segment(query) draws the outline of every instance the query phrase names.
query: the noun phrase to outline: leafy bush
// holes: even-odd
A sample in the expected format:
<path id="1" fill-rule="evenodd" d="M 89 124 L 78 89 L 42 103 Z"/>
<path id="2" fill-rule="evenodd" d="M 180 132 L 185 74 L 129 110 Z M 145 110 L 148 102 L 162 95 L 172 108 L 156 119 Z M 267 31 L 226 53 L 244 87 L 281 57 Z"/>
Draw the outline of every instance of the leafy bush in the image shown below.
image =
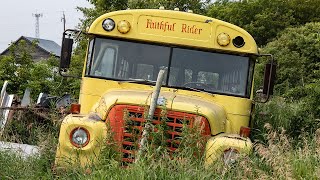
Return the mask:
<path id="1" fill-rule="evenodd" d="M 316 117 L 314 113 L 314 109 L 310 107 L 315 105 L 311 102 L 313 101 L 305 100 L 290 102 L 286 101 L 286 99 L 279 97 L 275 97 L 266 104 L 257 104 L 256 107 L 254 123 L 255 131 L 255 138 L 262 139 L 266 139 L 263 137 L 267 132 L 264 131 L 264 125 L 267 123 L 273 127 L 279 130 L 286 129 L 287 134 L 296 139 L 297 139 L 304 133 L 308 133 L 313 134 L 320 126 L 320 121 Z"/>

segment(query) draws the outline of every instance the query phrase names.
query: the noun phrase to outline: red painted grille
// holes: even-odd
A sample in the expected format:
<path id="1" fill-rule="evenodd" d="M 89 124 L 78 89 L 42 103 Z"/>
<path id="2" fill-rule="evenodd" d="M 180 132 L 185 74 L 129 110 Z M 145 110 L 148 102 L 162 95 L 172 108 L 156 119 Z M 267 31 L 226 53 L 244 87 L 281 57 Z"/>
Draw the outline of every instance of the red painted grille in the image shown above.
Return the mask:
<path id="1" fill-rule="evenodd" d="M 123 155 L 122 160 L 124 162 L 133 162 L 134 158 L 142 132 L 144 126 L 145 118 L 145 108 L 138 106 L 118 105 L 113 107 L 108 115 L 107 119 L 110 124 L 112 130 L 114 134 L 114 140 L 119 143 L 122 154 Z M 181 112 L 167 111 L 165 121 L 167 129 L 165 134 L 166 140 L 166 144 L 169 151 L 175 151 L 179 146 L 179 138 L 181 137 L 182 133 L 183 126 L 186 125 L 189 127 L 194 127 L 195 123 L 199 123 L 203 127 L 201 133 L 205 136 L 210 135 L 210 128 L 207 119 L 203 117 L 198 115 Z M 152 122 L 155 125 L 160 124 L 164 121 L 161 121 L 161 109 L 156 109 Z"/>

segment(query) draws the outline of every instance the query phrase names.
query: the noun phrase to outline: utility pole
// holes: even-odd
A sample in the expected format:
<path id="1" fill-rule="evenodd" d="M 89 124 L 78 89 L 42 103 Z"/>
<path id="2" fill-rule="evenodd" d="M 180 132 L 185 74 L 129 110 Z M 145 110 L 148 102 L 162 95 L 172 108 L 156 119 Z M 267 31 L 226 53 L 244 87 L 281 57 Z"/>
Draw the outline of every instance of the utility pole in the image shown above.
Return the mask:
<path id="1" fill-rule="evenodd" d="M 61 22 L 63 22 L 63 33 L 66 29 L 66 19 L 64 11 L 62 11 L 63 13 L 63 15 L 61 19 Z"/>
<path id="2" fill-rule="evenodd" d="M 35 36 L 36 38 L 40 38 L 39 25 L 39 18 L 43 16 L 43 14 L 41 13 L 34 13 L 36 14 L 31 14 L 36 18 L 35 29 Z"/>

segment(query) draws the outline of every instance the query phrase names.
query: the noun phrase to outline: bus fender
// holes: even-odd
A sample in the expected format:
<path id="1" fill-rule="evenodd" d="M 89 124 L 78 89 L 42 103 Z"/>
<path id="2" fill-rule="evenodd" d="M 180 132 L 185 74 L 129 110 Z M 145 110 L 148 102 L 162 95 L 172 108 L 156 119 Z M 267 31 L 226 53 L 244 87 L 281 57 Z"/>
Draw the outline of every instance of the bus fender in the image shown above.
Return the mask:
<path id="1" fill-rule="evenodd" d="M 223 157 L 225 152 L 229 150 L 232 150 L 238 153 L 242 154 L 246 154 L 248 155 L 252 151 L 253 145 L 253 144 L 249 138 L 244 138 L 237 134 L 229 134 L 223 133 L 216 136 L 212 137 L 207 141 L 205 155 L 205 165 L 208 166 L 215 162 Z"/>
<path id="2" fill-rule="evenodd" d="M 56 154 L 55 165 L 59 167 L 60 166 L 65 167 L 63 166 L 78 164 L 84 167 L 86 165 L 92 164 L 96 160 L 102 149 L 106 144 L 107 126 L 105 122 L 97 120 L 92 119 L 88 114 L 87 116 L 81 115 L 77 115 L 69 114 L 63 121 L 61 125 L 60 133 L 59 138 L 59 143 L 57 147 Z M 72 144 L 71 140 L 72 132 L 76 129 L 80 129 L 78 128 L 85 129 L 89 135 L 88 142 L 84 147 L 76 147 Z"/>

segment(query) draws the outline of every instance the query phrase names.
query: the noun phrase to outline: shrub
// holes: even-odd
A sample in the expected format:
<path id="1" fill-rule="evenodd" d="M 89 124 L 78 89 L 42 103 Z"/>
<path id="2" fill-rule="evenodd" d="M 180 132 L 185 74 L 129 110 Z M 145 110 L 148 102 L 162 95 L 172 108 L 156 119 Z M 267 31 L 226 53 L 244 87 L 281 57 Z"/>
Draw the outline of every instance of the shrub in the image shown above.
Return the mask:
<path id="1" fill-rule="evenodd" d="M 311 102 L 303 100 L 293 102 L 289 102 L 285 99 L 280 97 L 276 97 L 265 104 L 257 104 L 255 114 L 254 124 L 255 130 L 254 128 L 255 138 L 264 139 L 265 132 L 264 125 L 268 123 L 273 127 L 277 129 L 282 129 L 282 128 L 286 130 L 287 134 L 296 139 L 304 132 L 313 133 L 317 130 L 320 126 L 319 120 L 316 119 L 315 115 L 311 106 L 316 106 Z"/>

